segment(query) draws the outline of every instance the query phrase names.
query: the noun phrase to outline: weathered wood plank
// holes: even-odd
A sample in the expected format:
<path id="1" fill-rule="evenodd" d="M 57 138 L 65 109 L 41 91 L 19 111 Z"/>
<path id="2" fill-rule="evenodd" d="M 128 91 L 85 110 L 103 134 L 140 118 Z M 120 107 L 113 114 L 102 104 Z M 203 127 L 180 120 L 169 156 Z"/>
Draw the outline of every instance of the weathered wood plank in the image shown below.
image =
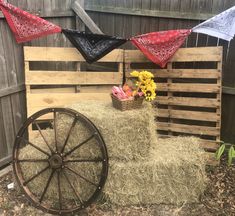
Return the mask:
<path id="1" fill-rule="evenodd" d="M 222 91 L 223 94 L 234 95 L 235 95 L 235 88 L 231 87 L 223 86 Z"/>
<path id="2" fill-rule="evenodd" d="M 62 18 L 67 17 L 74 17 L 75 15 L 75 13 L 74 12 L 70 10 L 60 11 L 54 11 L 56 10 L 50 11 L 43 11 L 37 10 L 39 11 L 29 10 L 24 10 L 30 13 L 31 14 L 38 16 L 42 18 L 55 18 L 64 17 Z M 2 12 L 0 12 L 0 18 L 5 18 Z"/>
<path id="3" fill-rule="evenodd" d="M 3 55 L 5 56 L 5 60 L 1 77 L 2 82 L 0 83 L 1 88 L 7 88 L 12 86 L 13 85 L 17 85 L 15 68 L 13 55 L 13 40 L 12 35 L 8 37 L 4 37 L 2 34 L 0 37 L 0 41 L 2 41 L 2 45 Z M 2 97 L 1 100 L 3 119 L 2 123 L 4 128 L 6 141 L 6 145 L 5 147 L 7 150 L 7 155 L 11 153 L 14 140 L 15 136 L 14 115 L 12 107 L 14 103 L 14 102 L 11 97 L 11 96 L 7 97 Z M 3 25 L 0 25 L 1 29 L 1 31 L 5 32 L 6 35 L 10 34 L 10 32 L 9 28 L 5 22 Z"/>
<path id="4" fill-rule="evenodd" d="M 81 86 L 74 88 L 76 87 L 65 87 L 57 88 L 59 87 L 51 88 L 47 88 L 31 89 L 30 91 L 33 95 L 33 93 L 42 94 L 50 92 L 51 94 L 58 93 L 95 93 L 110 93 L 113 85 L 101 85 L 99 86 L 94 85 L 90 86 Z"/>
<path id="5" fill-rule="evenodd" d="M 55 94 L 57 93 L 52 94 L 48 93 L 50 94 L 27 94 L 27 100 L 28 110 L 29 110 L 36 107 L 42 108 L 51 107 L 63 107 L 70 104 L 77 103 L 80 101 L 85 100 L 94 100 L 111 101 L 110 94 L 108 93 L 76 93 L 78 94 L 72 93 L 61 93 Z"/>
<path id="6" fill-rule="evenodd" d="M 189 78 L 208 79 L 216 79 L 221 76 L 221 72 L 220 72 L 216 69 L 173 69 L 169 70 L 165 69 L 146 69 L 151 72 L 152 72 L 155 77 L 158 78 Z M 126 77 L 129 78 L 131 77 L 130 73 L 132 72 L 130 71 L 126 73 Z"/>
<path id="7" fill-rule="evenodd" d="M 212 62 L 221 61 L 222 59 L 221 50 L 222 52 L 222 47 L 197 47 L 195 48 L 180 48 L 175 54 L 170 61 L 171 62 L 206 62 L 210 61 Z M 126 50 L 124 54 L 125 56 L 125 62 L 128 63 L 132 63 L 137 62 L 135 63 L 142 62 L 140 63 L 150 62 L 141 51 L 137 50 Z"/>
<path id="8" fill-rule="evenodd" d="M 11 154 L 9 155 L 8 155 L 5 157 L 0 157 L 0 167 L 1 167 L 11 162 L 12 158 Z"/>
<path id="9" fill-rule="evenodd" d="M 103 33 L 99 28 L 89 16 L 81 6 L 79 3 L 79 1 L 75 0 L 72 6 L 72 8 L 74 11 L 78 16 L 91 31 L 93 33 L 99 34 L 103 34 Z"/>
<path id="10" fill-rule="evenodd" d="M 163 131 L 167 131 L 184 133 L 198 135 L 202 135 L 217 136 L 221 133 L 220 132 L 219 128 L 213 127 L 199 126 L 193 125 L 189 125 L 172 123 L 158 122 L 158 125 L 157 130 Z"/>
<path id="11" fill-rule="evenodd" d="M 207 13 L 199 13 L 191 12 L 193 13 L 188 12 L 168 11 L 157 10 L 139 9 L 128 8 L 120 7 L 116 7 L 106 6 L 95 4 L 97 5 L 87 5 L 85 6 L 85 10 L 89 11 L 105 13 L 109 13 L 123 15 L 139 16 L 150 17 L 169 18 L 179 19 L 194 20 L 206 20 L 216 15 L 217 14 Z"/>
<path id="12" fill-rule="evenodd" d="M 71 62 L 85 62 L 85 60 L 79 52 L 74 48 L 54 47 L 30 47 L 24 46 L 25 61 L 38 61 L 36 62 L 45 61 L 52 61 Z M 119 49 L 116 49 L 111 52 L 98 61 L 99 62 L 123 62 L 123 50 Z"/>
<path id="13" fill-rule="evenodd" d="M 220 116 L 219 115 L 215 115 L 215 113 L 211 112 L 206 112 L 192 111 L 176 110 L 170 109 L 172 110 L 164 109 L 158 109 L 157 114 L 158 117 L 168 118 L 179 119 L 195 120 L 200 121 L 216 122 L 220 120 Z"/>
<path id="14" fill-rule="evenodd" d="M 75 73 L 77 72 L 72 72 L 58 71 L 60 72 L 52 71 L 29 71 L 26 75 L 26 84 L 33 85 L 86 85 L 94 85 L 109 84 L 120 85 L 122 82 L 122 76 L 117 72 L 83 72 Z"/>
<path id="15" fill-rule="evenodd" d="M 12 166 L 8 165 L 10 166 L 5 167 L 4 169 L 0 170 L 0 178 L 4 176 L 10 172 L 12 171 Z M 1 161 L 0 163 L 1 164 Z M 1 166 L 2 165 L 0 165 L 0 166 Z"/>
<path id="16" fill-rule="evenodd" d="M 220 105 L 220 103 L 217 99 L 205 98 L 187 97 L 172 97 L 162 96 L 158 96 L 157 99 L 157 103 L 164 105 L 166 105 L 171 104 L 169 105 L 184 106 L 201 107 L 211 108 L 215 108 Z"/>
<path id="17" fill-rule="evenodd" d="M 220 161 L 218 160 L 216 160 L 215 155 L 215 153 L 207 153 L 209 152 L 205 153 L 206 164 L 211 166 L 215 166 L 219 165 Z"/>
<path id="18" fill-rule="evenodd" d="M 25 86 L 24 85 L 20 85 L 18 86 L 14 86 L 2 89 L 0 89 L 0 97 L 4 97 L 9 95 L 17 93 L 25 90 Z"/>
<path id="19" fill-rule="evenodd" d="M 157 91 L 177 92 L 183 92 L 208 93 L 219 93 L 220 87 L 216 84 L 207 84 L 193 83 L 187 84 L 189 83 L 158 83 L 157 86 Z"/>

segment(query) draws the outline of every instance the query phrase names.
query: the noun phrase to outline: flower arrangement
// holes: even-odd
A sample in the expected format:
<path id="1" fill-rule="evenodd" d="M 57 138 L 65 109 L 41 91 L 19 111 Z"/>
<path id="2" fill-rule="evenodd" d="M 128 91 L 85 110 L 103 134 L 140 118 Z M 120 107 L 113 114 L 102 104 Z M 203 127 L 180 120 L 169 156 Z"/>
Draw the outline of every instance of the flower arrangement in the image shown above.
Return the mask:
<path id="1" fill-rule="evenodd" d="M 139 72 L 137 71 L 133 71 L 131 74 L 131 76 L 136 78 L 137 80 L 135 84 L 137 87 L 137 89 L 132 93 L 135 95 L 141 93 L 142 93 L 147 101 L 151 101 L 155 99 L 156 97 L 156 88 L 157 88 L 156 84 L 153 79 L 154 77 L 152 73 L 147 71 L 143 71 Z"/>
<path id="2" fill-rule="evenodd" d="M 135 71 L 131 72 L 131 75 L 134 79 L 131 84 L 124 83 L 123 87 L 118 87 L 114 86 L 112 89 L 112 94 L 120 100 L 134 100 L 140 97 L 144 97 L 147 101 L 151 101 L 155 99 L 156 97 L 156 88 L 157 88 L 156 84 L 153 79 L 154 77 L 152 73 L 147 71 L 143 71 L 137 72 L 139 71 Z"/>

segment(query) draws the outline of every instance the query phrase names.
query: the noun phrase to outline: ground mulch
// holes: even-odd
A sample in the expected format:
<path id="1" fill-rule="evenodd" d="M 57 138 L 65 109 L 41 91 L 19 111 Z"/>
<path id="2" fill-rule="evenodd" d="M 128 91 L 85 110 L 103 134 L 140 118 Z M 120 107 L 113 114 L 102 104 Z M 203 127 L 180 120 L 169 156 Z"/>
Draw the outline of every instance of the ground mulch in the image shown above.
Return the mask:
<path id="1" fill-rule="evenodd" d="M 235 216 L 235 165 L 228 167 L 225 160 L 223 159 L 220 166 L 208 168 L 208 173 L 209 183 L 207 189 L 201 199 L 200 203 L 192 204 L 188 204 L 186 203 L 180 206 L 168 205 L 135 206 L 131 206 L 122 208 L 112 208 L 105 204 L 99 204 L 93 205 L 84 211 L 77 214 L 79 216 Z M 0 178 L 0 216 L 48 216 L 51 214 L 47 214 L 36 209 L 29 203 L 24 195 L 16 189 L 8 190 L 7 185 L 11 183 L 13 178 L 12 172 Z"/>

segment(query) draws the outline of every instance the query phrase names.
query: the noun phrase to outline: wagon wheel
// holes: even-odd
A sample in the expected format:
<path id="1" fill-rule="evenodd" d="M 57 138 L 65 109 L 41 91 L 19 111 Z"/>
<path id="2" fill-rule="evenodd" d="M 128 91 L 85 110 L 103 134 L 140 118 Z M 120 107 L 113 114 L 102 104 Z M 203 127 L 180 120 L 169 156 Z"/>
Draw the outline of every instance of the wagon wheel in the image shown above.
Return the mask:
<path id="1" fill-rule="evenodd" d="M 104 186 L 108 172 L 108 157 L 106 147 L 103 139 L 100 133 L 93 123 L 87 118 L 74 110 L 61 108 L 48 108 L 40 111 L 29 117 L 17 134 L 13 150 L 13 168 L 16 179 L 26 196 L 32 203 L 36 207 L 46 212 L 53 214 L 64 214 L 73 213 L 85 208 L 95 201 Z"/>

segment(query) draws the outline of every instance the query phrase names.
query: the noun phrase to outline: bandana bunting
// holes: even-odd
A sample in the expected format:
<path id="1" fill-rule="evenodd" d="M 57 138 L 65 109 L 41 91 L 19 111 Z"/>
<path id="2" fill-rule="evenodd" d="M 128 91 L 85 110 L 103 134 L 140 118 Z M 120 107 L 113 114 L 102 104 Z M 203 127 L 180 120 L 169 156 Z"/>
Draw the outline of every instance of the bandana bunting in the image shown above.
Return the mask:
<path id="1" fill-rule="evenodd" d="M 110 52 L 114 49 L 120 46 L 126 42 L 128 40 L 120 38 L 104 35 L 97 34 L 93 34 L 81 32 L 74 30 L 63 29 L 62 31 L 65 35 L 70 41 L 79 51 L 81 53 L 88 63 L 91 63 L 96 61 L 104 56 Z"/>
<path id="2" fill-rule="evenodd" d="M 151 33 L 145 34 L 134 37 L 131 38 L 131 42 L 141 51 L 142 51 L 145 56 L 153 62 L 159 65 L 163 68 L 172 57 L 175 53 L 185 41 L 185 40 L 191 32 L 191 30 L 170 30 L 168 31 L 153 32 Z"/>
<path id="3" fill-rule="evenodd" d="M 3 13 L 15 37 L 17 42 L 20 43 L 26 42 L 40 37 L 55 33 L 57 33 L 61 32 L 61 28 L 37 16 L 33 15 L 14 6 L 6 2 L 4 2 L 0 0 L 0 9 Z"/>

